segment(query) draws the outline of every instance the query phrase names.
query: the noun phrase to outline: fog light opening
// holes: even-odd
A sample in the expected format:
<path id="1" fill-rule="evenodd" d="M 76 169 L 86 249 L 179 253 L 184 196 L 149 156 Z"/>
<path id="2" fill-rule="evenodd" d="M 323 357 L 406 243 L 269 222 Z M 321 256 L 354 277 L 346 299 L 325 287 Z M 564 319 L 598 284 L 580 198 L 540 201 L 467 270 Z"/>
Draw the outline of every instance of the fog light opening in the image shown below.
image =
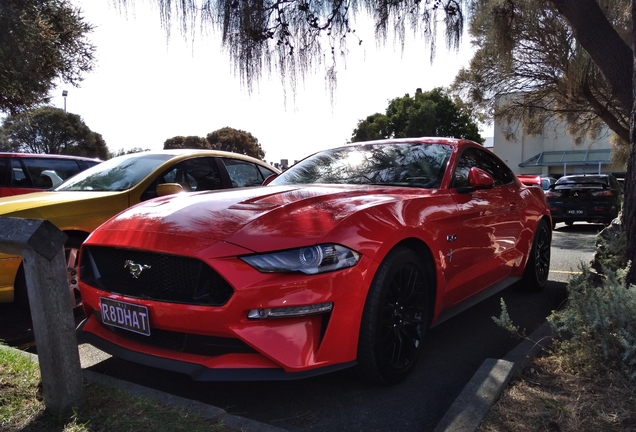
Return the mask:
<path id="1" fill-rule="evenodd" d="M 247 317 L 250 319 L 260 319 L 273 318 L 292 317 L 314 315 L 329 312 L 332 310 L 333 306 L 332 302 L 318 304 L 277 308 L 255 309 L 249 311 Z"/>

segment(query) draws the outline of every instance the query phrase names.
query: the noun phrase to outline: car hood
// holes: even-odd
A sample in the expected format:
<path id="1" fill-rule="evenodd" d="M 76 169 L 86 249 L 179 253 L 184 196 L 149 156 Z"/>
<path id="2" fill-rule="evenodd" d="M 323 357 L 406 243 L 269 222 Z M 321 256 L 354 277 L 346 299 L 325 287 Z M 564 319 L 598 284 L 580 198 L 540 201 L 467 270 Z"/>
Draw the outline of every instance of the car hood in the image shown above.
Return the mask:
<path id="1" fill-rule="evenodd" d="M 102 191 L 96 192 L 79 191 L 59 192 L 40 192 L 18 195 L 10 197 L 0 198 L 0 215 L 5 215 L 9 216 L 13 213 L 23 212 L 34 209 L 38 209 L 49 206 L 61 204 L 68 204 L 80 201 L 89 200 L 95 198 L 101 198 L 110 195 L 120 194 L 122 192 L 106 192 Z"/>
<path id="2" fill-rule="evenodd" d="M 319 241 L 342 221 L 362 209 L 389 203 L 402 201 L 405 195 L 416 193 L 414 189 L 399 189 L 404 194 L 396 194 L 396 188 L 373 186 L 295 186 L 270 186 L 227 191 L 194 193 L 156 199 L 133 207 L 119 214 L 100 227 L 92 237 L 99 236 L 98 243 L 112 243 L 118 238 L 125 239 L 125 246 L 148 244 L 147 238 L 153 233 L 161 235 L 163 244 L 169 242 L 171 236 L 191 237 L 197 243 L 203 239 L 226 242 L 257 252 L 295 247 L 314 243 Z M 147 239 L 134 241 L 135 233 L 142 232 Z M 119 231 L 122 235 L 111 235 L 113 231 Z M 416 190 L 421 194 L 424 190 Z"/>

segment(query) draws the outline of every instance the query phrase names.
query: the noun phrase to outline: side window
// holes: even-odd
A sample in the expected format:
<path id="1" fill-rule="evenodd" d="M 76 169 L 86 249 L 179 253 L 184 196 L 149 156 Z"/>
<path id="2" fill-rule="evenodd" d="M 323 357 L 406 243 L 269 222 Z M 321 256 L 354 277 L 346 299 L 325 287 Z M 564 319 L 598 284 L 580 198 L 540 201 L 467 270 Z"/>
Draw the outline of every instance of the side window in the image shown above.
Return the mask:
<path id="1" fill-rule="evenodd" d="M 257 167 L 264 179 L 266 179 L 271 175 L 275 174 L 277 173 L 267 168 L 260 165 L 257 165 Z"/>
<path id="2" fill-rule="evenodd" d="M 8 166 L 9 162 L 9 158 L 1 158 L 0 161 L 0 187 L 4 187 L 9 186 L 10 183 Z"/>
<path id="3" fill-rule="evenodd" d="M 244 160 L 227 158 L 222 158 L 225 165 L 232 183 L 232 187 L 238 187 L 261 186 L 265 178 L 262 172 L 258 169 L 256 164 Z"/>
<path id="4" fill-rule="evenodd" d="M 11 186 L 17 187 L 28 188 L 33 188 L 34 186 L 31 180 L 26 171 L 23 167 L 19 159 L 12 159 L 11 170 Z"/>
<path id="5" fill-rule="evenodd" d="M 479 168 L 489 173 L 494 178 L 495 186 L 499 186 L 512 183 L 514 180 L 514 175 L 510 169 L 502 162 L 498 160 L 495 156 L 486 151 L 475 148 L 468 148 L 461 154 L 454 173 L 453 187 L 462 187 L 468 185 L 468 173 L 471 167 L 475 167 Z"/>
<path id="6" fill-rule="evenodd" d="M 182 185 L 186 191 L 194 191 L 213 190 L 222 188 L 222 181 L 214 158 L 210 157 L 195 158 L 182 161 L 175 165 L 159 177 L 158 183 L 178 183 Z"/>
<path id="7" fill-rule="evenodd" d="M 57 186 L 65 180 L 73 176 L 81 171 L 77 161 L 69 159 L 37 158 L 24 158 L 23 162 L 26 167 L 35 187 L 45 189 Z"/>

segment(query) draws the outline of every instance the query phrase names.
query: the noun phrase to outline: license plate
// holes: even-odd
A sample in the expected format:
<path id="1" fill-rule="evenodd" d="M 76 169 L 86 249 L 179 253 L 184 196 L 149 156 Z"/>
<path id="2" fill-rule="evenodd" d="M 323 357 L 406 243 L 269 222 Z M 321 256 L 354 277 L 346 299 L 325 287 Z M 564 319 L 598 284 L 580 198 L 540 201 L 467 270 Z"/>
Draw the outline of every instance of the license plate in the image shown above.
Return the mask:
<path id="1" fill-rule="evenodd" d="M 147 307 L 106 298 L 101 297 L 100 302 L 102 321 L 105 324 L 148 336 L 150 335 L 150 330 L 148 312 Z"/>
<path id="2" fill-rule="evenodd" d="M 584 213 L 583 210 L 569 210 L 568 209 L 567 214 L 576 215 L 580 215 Z"/>

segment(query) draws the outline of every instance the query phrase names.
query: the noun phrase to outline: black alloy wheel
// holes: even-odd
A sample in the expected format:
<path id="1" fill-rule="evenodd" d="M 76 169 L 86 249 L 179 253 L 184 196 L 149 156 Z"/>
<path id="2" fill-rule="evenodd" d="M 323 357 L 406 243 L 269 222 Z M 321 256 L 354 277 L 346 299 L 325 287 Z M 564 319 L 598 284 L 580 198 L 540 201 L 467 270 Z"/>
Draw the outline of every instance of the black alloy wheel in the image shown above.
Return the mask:
<path id="1" fill-rule="evenodd" d="M 549 275 L 551 247 L 551 232 L 545 220 L 541 220 L 538 224 L 536 229 L 532 247 L 526 268 L 524 274 L 522 284 L 524 289 L 531 291 L 542 291 L 547 284 Z"/>
<path id="2" fill-rule="evenodd" d="M 429 324 L 428 301 L 428 285 L 424 269 L 418 257 L 412 250 L 400 247 L 392 251 L 385 259 L 378 270 L 370 289 L 363 314 L 358 352 L 358 371 L 365 379 L 386 384 L 396 383 L 402 380 L 411 372 L 420 354 L 424 335 Z"/>

